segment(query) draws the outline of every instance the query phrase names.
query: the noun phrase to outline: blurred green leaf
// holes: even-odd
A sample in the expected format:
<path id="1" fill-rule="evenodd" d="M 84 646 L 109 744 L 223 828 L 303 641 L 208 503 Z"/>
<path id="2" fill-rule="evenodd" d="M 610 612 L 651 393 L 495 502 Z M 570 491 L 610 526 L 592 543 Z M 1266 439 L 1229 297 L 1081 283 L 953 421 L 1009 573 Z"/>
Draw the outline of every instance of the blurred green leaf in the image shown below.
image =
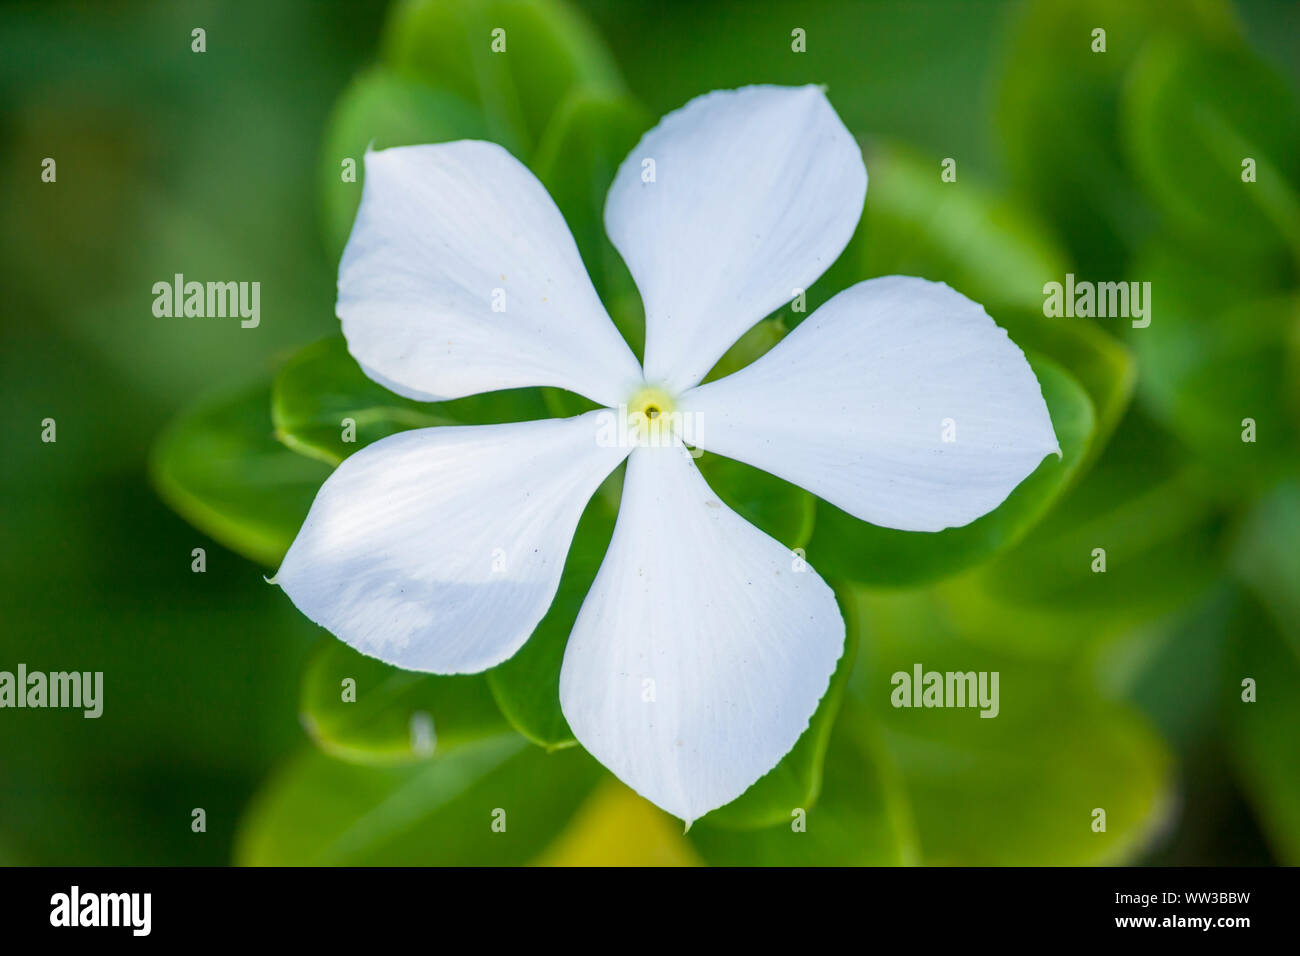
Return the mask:
<path id="1" fill-rule="evenodd" d="M 1300 549 L 1296 544 L 1300 539 L 1300 480 L 1293 478 L 1279 485 L 1253 507 L 1242 523 L 1233 549 L 1232 562 L 1239 575 L 1247 582 L 1257 597 L 1273 614 L 1280 627 L 1300 646 Z"/>
<path id="2" fill-rule="evenodd" d="M 817 500 L 803 489 L 752 466 L 718 455 L 705 452 L 695 461 L 702 475 L 725 504 L 761 530 L 790 549 L 806 547 L 813 532 Z"/>
<path id="3" fill-rule="evenodd" d="M 1128 628 L 1194 599 L 1218 578 L 1222 570 L 1221 545 L 1222 511 L 1202 472 L 1186 464 L 1184 454 L 1137 415 L 1126 419 L 1098 465 L 1072 490 L 1065 503 L 1020 543 L 975 573 L 991 604 L 1010 616 L 1016 606 L 1041 609 L 1055 615 L 1077 615 L 1094 633 L 1115 617 Z M 1003 629 L 1033 643 L 1038 629 L 1009 626 Z M 1105 549 L 1105 573 L 1093 572 L 1096 548 Z"/>
<path id="4" fill-rule="evenodd" d="M 1033 0 L 1020 8 L 1011 27 L 997 93 L 996 118 L 1012 180 L 1036 209 L 1048 218 L 1069 246 L 1082 275 L 1110 279 L 1123 268 L 1126 253 L 1154 230 L 1156 216 L 1124 164 L 1120 123 L 1120 92 L 1131 66 L 1148 40 L 1165 34 L 1224 39 L 1239 33 L 1230 6 L 1222 0 L 1176 0 L 1160 4 L 1134 3 L 1124 0 Z M 1105 31 L 1105 52 L 1092 52 L 1097 28 Z"/>
<path id="5" fill-rule="evenodd" d="M 1061 279 L 1069 269 L 1068 258 L 1048 229 L 1026 209 L 980 185 L 972 175 L 958 166 L 956 182 L 942 182 L 940 157 L 929 158 L 898 144 L 876 144 L 868 150 L 867 159 L 871 180 L 865 211 L 861 254 L 865 276 L 915 275 L 943 282 L 982 305 L 995 317 L 1005 308 L 1042 312 L 1044 282 Z"/>
<path id="6" fill-rule="evenodd" d="M 1245 46 L 1198 43 L 1164 36 L 1145 46 L 1124 88 L 1123 119 L 1128 154 L 1148 193 L 1169 218 L 1174 229 L 1230 253 L 1280 246 L 1300 261 L 1300 107 L 1285 80 Z M 1243 182 L 1243 161 L 1255 160 L 1255 182 Z"/>
<path id="7" fill-rule="evenodd" d="M 826 577 L 887 586 L 909 586 L 941 578 L 983 560 L 1018 540 L 1039 520 L 1071 481 L 1088 449 L 1095 423 L 1093 405 L 1077 381 L 1052 361 L 1031 355 L 1029 360 L 1039 380 L 1062 452 L 1062 457 L 1050 456 L 996 509 L 966 526 L 933 533 L 916 533 L 883 528 L 863 522 L 825 502 L 818 500 L 816 523 L 807 549 L 810 563 Z"/>
<path id="8" fill-rule="evenodd" d="M 573 417 L 603 407 L 596 402 L 577 393 L 554 387 L 541 387 L 539 391 L 550 417 L 561 418 Z"/>
<path id="9" fill-rule="evenodd" d="M 824 789 L 814 807 L 802 802 L 784 806 L 780 822 L 760 830 L 733 830 L 711 825 L 713 813 L 692 826 L 688 838 L 707 863 L 724 866 L 772 865 L 783 866 L 873 866 L 911 864 L 917 861 L 916 840 L 899 777 L 875 732 L 859 708 L 851 711 L 846 703 L 844 716 L 831 735 L 826 759 Z"/>
<path id="10" fill-rule="evenodd" d="M 1142 371 L 1137 387 L 1144 406 L 1202 459 L 1223 485 L 1240 491 L 1263 487 L 1300 464 L 1300 414 L 1284 398 L 1296 370 L 1288 349 L 1300 329 L 1300 299 L 1294 293 L 1266 296 L 1251 288 L 1259 278 L 1235 274 L 1191 258 L 1170 243 L 1153 243 L 1133 266 L 1133 275 L 1151 283 L 1157 305 L 1150 326 L 1127 333 Z M 1247 418 L 1254 422 L 1254 442 L 1243 441 Z"/>
<path id="11" fill-rule="evenodd" d="M 1274 852 L 1284 864 L 1300 865 L 1300 682 L 1300 548 L 1300 480 L 1293 479 L 1278 486 L 1254 506 L 1242 525 L 1233 550 L 1233 568 L 1254 595 L 1238 602 L 1236 619 L 1227 627 L 1229 648 L 1221 701 L 1234 761 Z M 1255 681 L 1255 702 L 1243 701 L 1244 679 Z"/>
<path id="12" fill-rule="evenodd" d="M 728 376 L 751 364 L 781 341 L 789 331 L 786 319 L 786 309 L 759 322 L 744 333 L 723 355 L 702 381 L 706 383 Z"/>
<path id="13" fill-rule="evenodd" d="M 857 629 L 851 625 L 847 629 L 844 651 L 831 678 L 828 689 L 804 732 L 789 753 L 772 769 L 735 800 L 700 819 L 702 824 L 730 829 L 750 829 L 768 827 L 791 822 L 791 812 L 798 807 L 807 810 L 817 804 L 822 789 L 825 760 L 846 684 L 856 656 L 857 644 Z"/>
<path id="14" fill-rule="evenodd" d="M 336 102 L 327 124 L 320 164 L 320 182 L 323 226 L 331 262 L 338 259 L 349 236 L 362 193 L 366 150 L 470 139 L 489 139 L 488 123 L 481 110 L 456 94 L 406 80 L 379 66 L 356 77 Z M 344 160 L 354 161 L 355 181 L 343 180 Z"/>
<path id="15" fill-rule="evenodd" d="M 1232 759 L 1273 851 L 1284 865 L 1300 865 L 1300 746 L 1296 736 L 1300 723 L 1300 631 L 1284 634 L 1255 602 L 1245 601 L 1230 631 L 1222 704 Z M 1254 681 L 1254 702 L 1243 700 L 1245 679 Z M 1298 582 L 1293 579 L 1289 584 L 1294 591 Z"/>
<path id="16" fill-rule="evenodd" d="M 1204 591 L 1204 597 L 1194 596 L 1173 612 L 1152 620 L 1150 624 L 1115 633 L 1099 648 L 1096 671 L 1103 692 L 1129 700 L 1143 711 L 1182 761 L 1195 767 L 1209 756 L 1207 744 L 1218 736 L 1222 698 L 1224 653 L 1229 620 L 1237 600 L 1235 589 L 1221 580 Z M 1193 783 L 1185 778 L 1180 783 L 1186 795 Z M 1215 764 L 1223 755 L 1214 753 Z"/>
<path id="17" fill-rule="evenodd" d="M 884 593 L 856 590 L 863 645 L 872 649 L 853 676 L 853 687 L 880 720 L 885 739 L 900 768 L 926 865 L 1081 865 L 1118 862 L 1131 858 L 1162 823 L 1169 808 L 1170 758 L 1161 742 L 1136 712 L 1098 695 L 1085 667 L 1029 660 L 968 642 L 963 617 L 933 592 Z M 997 715 L 986 719 L 977 707 L 893 707 L 894 673 L 913 675 L 918 664 L 924 672 L 998 673 Z M 1106 812 L 1106 832 L 1093 832 L 1093 813 L 1098 807 Z"/>
<path id="18" fill-rule="evenodd" d="M 1142 349 L 1154 386 L 1166 388 L 1172 400 L 1169 410 L 1173 429 L 1208 462 L 1222 469 L 1221 476 L 1247 484 L 1252 475 L 1256 481 L 1270 474 L 1294 468 L 1300 461 L 1300 427 L 1282 401 L 1291 372 L 1287 363 L 1286 342 L 1300 322 L 1300 298 L 1285 297 L 1242 303 L 1198 329 L 1203 334 L 1196 358 L 1181 368 L 1174 364 L 1180 357 L 1171 350 L 1160 359 L 1155 358 L 1161 340 L 1167 338 L 1157 333 Z M 1252 441 L 1245 440 L 1250 419 L 1254 424 Z"/>
<path id="19" fill-rule="evenodd" d="M 155 445 L 151 460 L 151 477 L 161 497 L 187 521 L 227 547 L 269 568 L 277 566 L 294 538 L 330 468 L 290 451 L 276 440 L 270 416 L 270 389 L 261 385 L 197 406 L 174 420 Z"/>
<path id="20" fill-rule="evenodd" d="M 514 389 L 469 396 L 451 401 L 430 403 L 403 398 L 368 378 L 349 353 L 343 336 L 337 335 L 314 344 L 295 354 L 277 375 L 272 393 L 271 410 L 276 436 L 293 450 L 333 465 L 372 442 L 404 430 L 435 426 L 523 421 L 547 417 L 546 407 L 537 389 Z M 355 441 L 345 441 L 345 420 L 352 420 Z"/>
<path id="21" fill-rule="evenodd" d="M 382 43 L 384 61 L 403 77 L 454 93 L 483 110 L 493 139 L 525 158 L 533 153 L 554 113 L 572 90 L 581 87 L 608 93 L 620 93 L 622 85 L 612 61 L 598 36 L 568 4 L 554 0 L 403 0 L 392 7 Z M 493 52 L 494 38 L 505 45 L 504 52 Z"/>
<path id="22" fill-rule="evenodd" d="M 490 736 L 498 736 L 509 729 L 481 675 L 441 676 L 403 670 L 363 655 L 331 636 L 321 640 L 304 673 L 300 695 L 300 719 L 317 746 L 332 756 L 358 763 L 397 764 L 428 759 Z"/>
<path id="23" fill-rule="evenodd" d="M 578 748 L 548 755 L 512 733 L 460 748 L 431 760 L 399 767 L 357 766 L 311 751 L 298 757 L 275 774 L 254 799 L 241 824 L 235 858 L 238 865 L 349 865 L 353 866 L 518 865 L 531 861 L 567 822 L 603 772 L 595 762 Z"/>
<path id="24" fill-rule="evenodd" d="M 603 560 L 614 526 L 615 514 L 602 490 L 597 492 L 580 518 L 565 564 L 557 593 L 548 611 L 523 647 L 512 658 L 488 672 L 487 680 L 502 712 L 518 731 L 534 743 L 552 750 L 572 746 L 575 741 L 561 710 L 559 696 L 559 679 L 566 645 L 578 613 Z"/>

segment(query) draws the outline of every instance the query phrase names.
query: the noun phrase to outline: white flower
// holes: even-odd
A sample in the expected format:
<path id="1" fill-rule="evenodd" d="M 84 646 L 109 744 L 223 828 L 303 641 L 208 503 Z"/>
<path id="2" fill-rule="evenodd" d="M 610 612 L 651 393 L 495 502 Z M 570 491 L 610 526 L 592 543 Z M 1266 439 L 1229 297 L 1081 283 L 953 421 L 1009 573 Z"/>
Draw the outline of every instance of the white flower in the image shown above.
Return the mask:
<path id="1" fill-rule="evenodd" d="M 741 333 L 815 281 L 846 247 L 861 213 L 868 179 L 859 148 L 818 88 L 753 87 L 705 94 L 664 118 L 625 159 L 608 194 L 604 224 L 643 296 L 646 318 L 645 362 L 642 367 L 605 314 L 559 210 L 533 175 L 500 146 L 473 140 L 368 153 L 362 204 L 340 267 L 338 308 L 350 351 L 372 378 L 405 396 L 432 401 L 521 386 L 558 386 L 607 406 L 687 415 L 699 422 L 697 444 L 794 482 L 858 518 L 890 528 L 929 532 L 966 524 L 997 506 L 1057 445 L 1041 390 L 1022 353 L 979 306 L 944 285 L 904 276 L 863 281 L 832 298 L 751 367 L 703 386 L 698 383 Z M 411 430 L 377 442 L 349 457 L 325 483 L 275 579 L 302 612 L 358 650 L 402 668 L 445 674 L 483 671 L 510 658 L 525 642 L 553 599 L 578 518 L 596 488 L 624 458 L 628 463 L 616 530 L 566 647 L 560 689 L 562 710 L 581 744 L 635 791 L 688 822 L 740 795 L 793 747 L 817 707 L 843 649 L 844 624 L 831 589 L 781 545 L 721 504 L 679 442 L 596 441 L 602 411 L 563 420 Z"/>

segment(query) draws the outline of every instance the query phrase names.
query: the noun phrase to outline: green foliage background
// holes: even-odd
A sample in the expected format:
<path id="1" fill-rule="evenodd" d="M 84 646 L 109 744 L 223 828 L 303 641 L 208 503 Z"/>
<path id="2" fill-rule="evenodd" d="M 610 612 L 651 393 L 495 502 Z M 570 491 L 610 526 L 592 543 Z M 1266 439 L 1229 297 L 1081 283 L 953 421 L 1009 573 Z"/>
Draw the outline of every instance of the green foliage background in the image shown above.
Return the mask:
<path id="1" fill-rule="evenodd" d="M 747 2 L 635 4 L 606 0 L 412 0 L 387 6 L 279 0 L 260 4 L 9 4 L 0 11 L 0 193 L 3 197 L 3 596 L 0 668 L 104 670 L 105 713 L 0 710 L 0 863 L 1267 863 L 1300 863 L 1300 117 L 1300 8 L 1284 2 Z M 558 655 L 611 529 L 617 473 L 586 510 L 555 606 L 520 656 L 482 677 L 410 675 L 360 657 L 307 622 L 261 575 L 273 570 L 328 471 L 358 446 L 405 428 L 569 414 L 580 407 L 565 393 L 530 389 L 427 407 L 369 383 L 345 353 L 333 314 L 335 268 L 361 189 L 338 179 L 340 159 L 384 146 L 470 137 L 499 140 L 533 168 L 561 205 L 604 300 L 635 348 L 644 332 L 634 286 L 599 225 L 604 193 L 618 163 L 654 119 L 702 92 L 754 83 L 819 83 L 863 145 L 871 178 L 865 217 L 848 250 L 809 293 L 810 309 L 856 280 L 898 272 L 943 280 L 982 303 L 1032 358 L 1063 445 L 1000 509 L 965 528 L 921 536 L 866 527 L 795 488 L 713 455 L 700 464 L 722 497 L 833 580 L 850 626 L 850 649 L 810 730 L 777 770 L 689 832 L 614 783 L 574 742 L 555 701 Z M 889 707 L 889 675 L 919 662 L 928 669 L 1000 671 L 1001 715 Z M 193 279 L 261 281 L 262 323 L 153 317 L 151 285 L 180 271 Z M 1152 282 L 1152 323 L 1043 317 L 1042 285 L 1069 272 L 1083 279 Z M 714 372 L 721 375 L 770 348 L 800 315 L 776 314 L 745 336 Z M 432 716 L 437 747 L 412 741 L 412 714 Z M 338 441 L 341 417 L 358 420 L 358 445 Z M 507 28 L 508 54 L 488 53 L 494 26 Z M 807 833 L 790 832 L 791 807 L 809 809 Z M 357 680 L 357 704 L 338 702 L 341 678 Z M 207 573 L 190 573 L 191 548 L 207 548 Z M 207 29 L 207 53 L 190 52 L 190 29 Z M 1257 159 L 1258 182 L 1241 182 L 1241 157 Z M 1091 573 L 1092 548 L 1107 548 L 1107 574 Z M 45 156 L 58 160 L 57 184 L 39 181 Z M 1241 703 L 1242 678 L 1258 681 L 1258 703 Z M 57 419 L 58 443 L 39 441 L 44 417 Z M 957 183 L 939 182 L 943 158 L 957 159 Z M 807 31 L 807 53 L 790 52 L 792 28 Z M 490 831 L 492 809 L 507 809 L 507 833 Z M 190 831 L 193 807 L 207 810 L 207 833 Z M 1093 28 L 1107 29 L 1107 52 L 1091 52 Z M 1258 441 L 1241 442 L 1242 418 L 1255 419 Z M 1107 832 L 1091 831 L 1094 807 L 1107 809 Z"/>

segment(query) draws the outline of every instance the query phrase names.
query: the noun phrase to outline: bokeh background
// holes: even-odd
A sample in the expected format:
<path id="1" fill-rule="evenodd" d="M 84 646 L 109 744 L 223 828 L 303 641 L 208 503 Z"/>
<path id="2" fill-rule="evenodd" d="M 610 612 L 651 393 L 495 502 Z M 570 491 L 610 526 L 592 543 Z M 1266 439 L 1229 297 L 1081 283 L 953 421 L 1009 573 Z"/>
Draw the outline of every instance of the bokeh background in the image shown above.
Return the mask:
<path id="1" fill-rule="evenodd" d="M 1287 2 L 623 2 L 268 3 L 9 3 L 0 9 L 0 179 L 3 288 L 0 669 L 104 671 L 104 717 L 54 710 L 0 710 L 0 864 L 579 862 L 1197 864 L 1300 863 L 1300 110 L 1300 6 Z M 330 438 L 343 411 L 370 409 L 361 443 L 418 422 L 421 411 L 370 389 L 337 345 L 333 278 L 361 186 L 340 181 L 340 160 L 365 148 L 477 135 L 503 142 L 536 170 L 560 202 L 610 308 L 635 342 L 639 315 L 625 272 L 599 234 L 599 203 L 617 162 L 655 118 L 698 94 L 758 82 L 819 83 L 864 147 L 871 179 L 863 225 L 844 256 L 810 293 L 811 306 L 860 278 L 899 272 L 942 279 L 985 305 L 1035 361 L 1065 447 L 995 514 L 960 532 L 925 537 L 857 530 L 829 509 L 714 461 L 712 475 L 738 505 L 836 582 L 857 650 L 794 756 L 739 803 L 689 832 L 620 787 L 568 740 L 549 695 L 557 639 L 501 676 L 459 680 L 411 677 L 349 655 L 264 582 L 340 449 Z M 889 674 L 919 661 L 928 669 L 1000 671 L 1001 715 L 891 709 Z M 153 316 L 151 286 L 179 272 L 198 280 L 261 281 L 261 324 Z M 1077 277 L 1152 282 L 1152 323 L 1043 317 L 1042 284 Z M 801 317 L 775 315 L 730 358 L 751 359 Z M 585 560 L 598 562 L 602 517 L 589 510 Z M 507 28 L 507 53 L 491 59 L 488 29 Z M 337 701 L 343 676 L 358 680 L 357 704 Z M 807 833 L 791 833 L 791 807 L 809 808 Z M 42 419 L 57 420 L 57 443 L 40 441 Z M 42 158 L 57 160 L 57 182 L 41 182 Z M 942 159 L 956 159 L 957 182 L 940 182 Z M 1256 182 L 1241 181 L 1242 158 L 1256 159 Z M 508 811 L 507 833 L 491 831 L 494 809 Z M 191 571 L 193 548 L 206 549 L 206 572 Z M 1242 679 L 1257 681 L 1257 701 L 1242 702 Z M 1107 549 L 1107 572 L 1091 571 L 1096 547 Z M 1094 28 L 1106 29 L 1107 52 L 1092 52 Z M 793 29 L 806 30 L 806 53 L 791 51 Z M 206 53 L 191 51 L 194 28 L 206 30 Z M 1107 810 L 1107 832 L 1093 832 L 1094 808 Z M 193 808 L 206 810 L 206 832 L 191 829 Z"/>

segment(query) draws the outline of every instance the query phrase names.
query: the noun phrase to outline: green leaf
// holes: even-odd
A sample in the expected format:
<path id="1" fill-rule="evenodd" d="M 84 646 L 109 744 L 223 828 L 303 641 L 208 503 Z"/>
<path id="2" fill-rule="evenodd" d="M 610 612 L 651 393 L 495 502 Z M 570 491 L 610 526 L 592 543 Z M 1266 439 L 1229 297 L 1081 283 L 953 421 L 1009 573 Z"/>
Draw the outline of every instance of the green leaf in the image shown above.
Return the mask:
<path id="1" fill-rule="evenodd" d="M 916 275 L 943 282 L 982 305 L 995 317 L 1005 308 L 1042 312 L 1044 282 L 1061 279 L 1069 269 L 1067 256 L 1047 228 L 1026 209 L 980 185 L 971 174 L 958 167 L 956 182 L 941 181 L 941 156 L 927 157 L 897 144 L 877 144 L 867 152 L 871 184 L 864 215 L 861 257 L 865 276 Z"/>
<path id="2" fill-rule="evenodd" d="M 933 591 L 875 592 L 856 590 L 863 646 L 872 648 L 852 677 L 853 691 L 872 709 L 899 769 L 919 837 L 923 863 L 931 865 L 1082 865 L 1121 862 L 1134 856 L 1161 825 L 1169 810 L 1170 758 L 1163 744 L 1134 710 L 1103 697 L 1091 682 L 1088 662 L 1036 661 L 969 642 L 963 617 Z M 925 672 L 998 674 L 997 713 L 992 719 L 979 716 L 992 708 L 893 706 L 894 697 L 909 689 L 894 674 L 913 676 L 917 665 Z M 1106 811 L 1106 832 L 1093 832 L 1094 809 Z"/>
<path id="3" fill-rule="evenodd" d="M 350 233 L 362 193 L 366 150 L 489 137 L 488 123 L 481 109 L 454 93 L 397 77 L 392 71 L 377 67 L 355 77 L 336 103 L 327 124 L 320 164 L 320 183 L 324 231 L 332 262 L 338 259 Z M 344 180 L 344 161 L 352 160 L 356 181 Z"/>
<path id="4" fill-rule="evenodd" d="M 1128 154 L 1145 187 L 1177 232 L 1233 254 L 1279 247 L 1300 261 L 1300 107 L 1286 81 L 1246 46 L 1199 43 L 1164 36 L 1145 47 L 1124 89 L 1123 118 Z M 1243 160 L 1255 160 L 1255 182 L 1243 182 Z"/>
<path id="5" fill-rule="evenodd" d="M 818 501 L 815 529 L 807 550 L 810 563 L 825 576 L 849 581 L 894 586 L 914 585 L 940 578 L 984 560 L 1020 539 L 1044 514 L 1073 478 L 1088 449 L 1096 420 L 1091 401 L 1077 381 L 1053 362 L 1033 355 L 1028 358 L 1040 383 L 1062 452 L 1061 459 L 1050 455 L 998 508 L 966 526 L 933 533 L 916 533 L 883 528 L 863 522 L 825 502 Z"/>
<path id="6" fill-rule="evenodd" d="M 1279 485 L 1253 507 L 1240 526 L 1231 561 L 1241 578 L 1247 582 L 1259 600 L 1271 611 L 1282 630 L 1300 643 L 1300 550 L 1295 546 L 1300 537 L 1300 479 L 1293 478 Z"/>
<path id="7" fill-rule="evenodd" d="M 551 0 L 406 0 L 393 6 L 382 43 L 384 61 L 403 77 L 451 92 L 483 109 L 493 139 L 525 157 L 531 155 L 556 110 L 573 89 L 583 87 L 610 93 L 621 92 L 621 80 L 600 39 L 568 4 Z M 505 52 L 493 52 L 494 30 L 504 30 Z"/>
<path id="8" fill-rule="evenodd" d="M 155 445 L 151 460 L 151 479 L 164 501 L 194 526 L 237 553 L 270 568 L 277 567 L 296 534 L 330 468 L 294 453 L 276 441 L 270 416 L 270 392 L 267 386 L 258 386 L 203 403 L 176 418 Z"/>
<path id="9" fill-rule="evenodd" d="M 1239 32 L 1230 5 L 1222 0 L 1180 0 L 1157 4 L 1133 3 L 1128 0 L 1034 0 L 1020 8 L 1012 24 L 997 93 L 996 118 L 1012 180 L 1035 208 L 1045 215 L 1068 244 L 1083 276 L 1118 277 L 1128 251 L 1153 232 L 1157 217 L 1123 162 L 1120 123 L 1120 95 L 1127 73 L 1150 38 L 1166 34 L 1211 38 L 1231 37 Z M 1093 52 L 1094 29 L 1105 29 L 1106 52 Z"/>
<path id="10" fill-rule="evenodd" d="M 593 497 L 580 519 L 566 561 L 556 596 L 546 614 L 524 646 L 512 658 L 488 672 L 487 679 L 501 711 L 517 730 L 534 743 L 552 750 L 571 746 L 576 742 L 560 708 L 559 681 L 565 648 L 575 620 L 603 559 L 613 532 L 616 510 L 607 502 L 608 487 L 618 479 L 611 477 Z"/>
<path id="11" fill-rule="evenodd" d="M 1285 635 L 1254 602 L 1244 602 L 1237 618 L 1231 626 L 1221 701 L 1230 752 L 1255 813 L 1279 862 L 1292 866 L 1300 864 L 1300 731 L 1300 630 Z M 1255 681 L 1255 700 L 1251 703 L 1244 699 L 1246 678 Z M 1288 544 L 1294 550 L 1294 537 Z"/>
<path id="12" fill-rule="evenodd" d="M 816 510 L 816 499 L 805 490 L 748 464 L 704 451 L 695 462 L 708 483 L 725 504 L 758 528 L 790 549 L 806 548 L 813 532 Z"/>
<path id="13" fill-rule="evenodd" d="M 846 703 L 845 714 L 832 733 L 826 760 L 823 793 L 814 807 L 796 804 L 785 808 L 782 823 L 759 830 L 732 830 L 710 825 L 711 813 L 691 828 L 688 837 L 706 863 L 724 866 L 776 865 L 781 866 L 862 866 L 907 865 L 917 861 L 916 839 L 901 782 L 877 733 L 859 709 L 852 711 Z"/>
<path id="14" fill-rule="evenodd" d="M 537 389 L 514 389 L 476 395 L 445 402 L 427 403 L 401 397 L 368 378 L 348 352 L 341 334 L 302 349 L 284 367 L 275 380 L 271 405 L 276 434 L 285 444 L 302 454 L 336 465 L 353 452 L 377 440 L 407 429 L 448 425 L 525 421 L 547 417 L 546 405 Z M 355 432 L 353 442 L 345 439 L 348 421 Z"/>
<path id="15" fill-rule="evenodd" d="M 786 320 L 786 314 L 784 309 L 777 314 L 758 323 L 743 334 L 723 355 L 702 381 L 706 383 L 725 377 L 739 371 L 751 364 L 781 341 L 789 331 Z"/>
<path id="16" fill-rule="evenodd" d="M 1237 618 L 1226 628 L 1229 645 L 1221 703 L 1234 763 L 1276 857 L 1288 865 L 1300 864 L 1300 553 L 1295 545 L 1300 532 L 1300 481 L 1293 479 L 1279 486 L 1253 508 L 1243 524 L 1234 548 L 1233 567 L 1254 595 L 1239 602 Z M 1243 700 L 1245 679 L 1255 681 L 1255 702 Z"/>
<path id="17" fill-rule="evenodd" d="M 1151 362 L 1152 387 L 1167 389 L 1171 427 L 1208 462 L 1223 470 L 1219 476 L 1257 484 L 1266 477 L 1293 470 L 1300 461 L 1300 423 L 1281 400 L 1293 371 L 1287 364 L 1286 344 L 1300 320 L 1300 299 L 1290 296 L 1243 303 L 1220 315 L 1199 330 L 1205 334 L 1193 360 L 1181 367 L 1175 364 L 1180 357 L 1171 352 Z M 1140 352 L 1150 357 L 1165 336 L 1156 333 Z M 1253 441 L 1245 441 L 1248 419 L 1254 423 Z"/>
<path id="18" fill-rule="evenodd" d="M 1020 543 L 978 571 L 977 577 L 990 605 L 1009 615 L 1014 606 L 1039 609 L 1055 616 L 1076 615 L 1087 630 L 1095 632 L 1114 619 L 1119 627 L 1130 628 L 1189 601 L 1221 576 L 1221 510 L 1201 471 L 1187 466 L 1184 453 L 1137 416 L 1124 421 L 1101 461 L 1072 492 L 1064 504 Z M 1031 642 L 1042 628 L 1005 628 Z M 1093 572 L 1097 548 L 1105 549 L 1105 573 Z"/>
<path id="19" fill-rule="evenodd" d="M 1247 278 L 1192 258 L 1168 244 L 1153 244 L 1134 266 L 1133 275 L 1149 281 L 1158 294 L 1158 311 L 1147 328 L 1130 330 L 1129 339 L 1143 371 L 1138 383 L 1139 397 L 1147 409 L 1210 466 L 1225 487 L 1239 492 L 1263 487 L 1300 465 L 1300 413 L 1283 398 L 1296 372 L 1289 349 L 1300 337 L 1300 299 L 1292 293 L 1269 295 L 1257 289 L 1258 277 Z M 1247 419 L 1254 421 L 1254 442 L 1242 441 Z"/>
<path id="20" fill-rule="evenodd" d="M 846 684 L 856 656 L 857 644 L 857 628 L 848 626 L 844 651 L 831 678 L 828 689 L 804 732 L 790 752 L 771 770 L 734 801 L 709 813 L 700 820 L 701 824 L 732 829 L 754 829 L 791 822 L 791 812 L 797 808 L 807 810 L 816 805 L 822 788 L 824 763 Z"/>
<path id="21" fill-rule="evenodd" d="M 594 285 L 615 322 L 635 353 L 640 355 L 644 344 L 644 318 L 640 297 L 628 269 L 606 236 L 603 215 L 606 197 L 618 168 L 653 121 L 635 99 L 579 89 L 569 94 L 553 118 L 533 158 L 532 167 L 566 218 Z"/>
<path id="22" fill-rule="evenodd" d="M 235 856 L 238 865 L 342 865 L 347 866 L 518 865 L 530 862 L 565 825 L 604 771 L 578 748 L 551 755 L 529 746 L 518 735 L 509 734 L 466 746 L 431 760 L 398 767 L 357 766 L 311 751 L 298 757 L 274 775 L 254 799 L 240 826 Z"/>
<path id="23" fill-rule="evenodd" d="M 1241 597 L 1221 580 L 1205 591 L 1203 600 L 1195 594 L 1173 613 L 1166 614 L 1147 624 L 1102 639 L 1096 671 L 1104 692 L 1132 702 L 1149 718 L 1185 766 L 1181 769 L 1183 794 L 1190 795 L 1197 788 L 1190 775 L 1214 774 L 1225 779 L 1224 754 L 1214 753 L 1212 761 L 1205 761 L 1206 753 L 1206 741 L 1219 738 L 1225 652 L 1231 618 Z"/>
<path id="24" fill-rule="evenodd" d="M 402 670 L 361 654 L 333 636 L 323 638 L 304 672 L 300 696 L 300 720 L 316 744 L 329 755 L 357 763 L 394 764 L 423 760 L 509 730 L 482 675 L 440 676 Z"/>

